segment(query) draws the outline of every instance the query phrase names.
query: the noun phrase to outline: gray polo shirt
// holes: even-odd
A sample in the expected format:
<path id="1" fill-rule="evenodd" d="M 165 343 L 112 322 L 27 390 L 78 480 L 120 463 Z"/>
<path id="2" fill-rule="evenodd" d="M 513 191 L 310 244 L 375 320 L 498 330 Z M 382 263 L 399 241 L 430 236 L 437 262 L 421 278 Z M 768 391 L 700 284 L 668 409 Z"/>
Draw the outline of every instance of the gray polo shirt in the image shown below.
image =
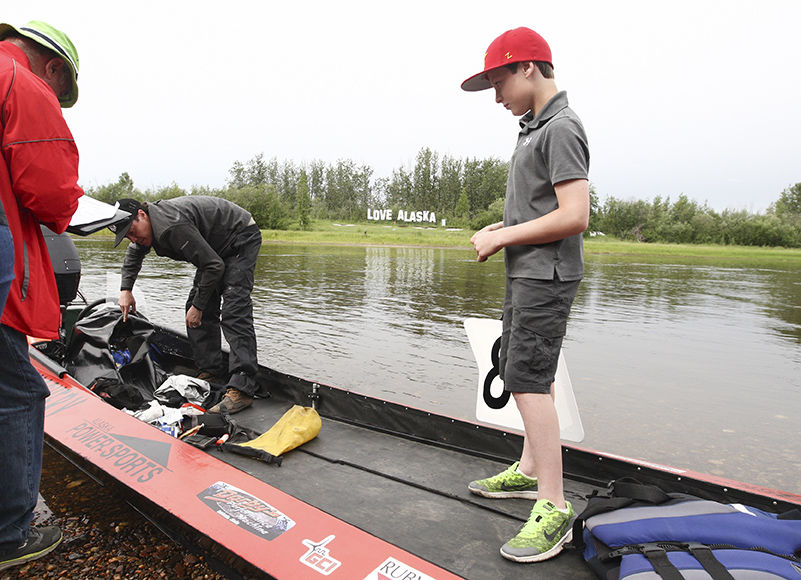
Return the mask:
<path id="1" fill-rule="evenodd" d="M 521 127 L 516 148 L 510 161 L 504 215 L 504 227 L 533 220 L 558 208 L 554 185 L 571 179 L 588 179 L 589 153 L 585 131 L 579 117 L 569 108 L 566 92 L 556 93 L 535 118 L 531 111 L 519 120 Z M 506 271 L 508 277 L 553 280 L 555 274 L 563 281 L 581 280 L 584 271 L 582 234 L 578 234 L 561 240 L 545 244 L 509 246 L 505 248 Z"/>

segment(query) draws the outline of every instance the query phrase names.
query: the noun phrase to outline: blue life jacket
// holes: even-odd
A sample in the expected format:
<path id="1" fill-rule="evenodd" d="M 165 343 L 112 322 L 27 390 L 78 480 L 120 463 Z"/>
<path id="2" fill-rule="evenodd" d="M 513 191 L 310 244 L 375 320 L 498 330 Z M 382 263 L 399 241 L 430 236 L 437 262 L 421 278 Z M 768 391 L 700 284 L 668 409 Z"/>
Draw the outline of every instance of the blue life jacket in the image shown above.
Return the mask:
<path id="1" fill-rule="evenodd" d="M 613 483 L 612 497 L 591 497 L 586 508 L 578 517 L 574 529 L 575 544 L 583 550 L 584 558 L 600 578 L 626 578 L 631 580 L 752 579 L 769 580 L 775 578 L 801 580 L 801 512 L 796 510 L 780 515 L 739 504 L 725 504 L 682 494 L 669 494 L 653 486 L 646 486 L 630 480 L 620 480 Z"/>

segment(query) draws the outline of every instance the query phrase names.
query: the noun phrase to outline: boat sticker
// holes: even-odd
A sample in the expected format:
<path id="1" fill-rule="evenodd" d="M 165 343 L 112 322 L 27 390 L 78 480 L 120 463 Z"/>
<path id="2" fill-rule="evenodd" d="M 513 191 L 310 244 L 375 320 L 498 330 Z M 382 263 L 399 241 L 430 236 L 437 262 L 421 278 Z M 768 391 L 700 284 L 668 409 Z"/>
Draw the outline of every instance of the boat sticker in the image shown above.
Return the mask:
<path id="1" fill-rule="evenodd" d="M 243 529 L 267 540 L 272 540 L 294 526 L 295 522 L 269 504 L 258 498 L 225 482 L 217 482 L 199 494 L 198 498 L 209 507 L 217 513 Z"/>
<path id="2" fill-rule="evenodd" d="M 433 578 L 391 557 L 389 557 L 376 569 L 369 574 L 364 580 L 433 580 Z"/>
<path id="3" fill-rule="evenodd" d="M 71 437 L 75 445 L 74 449 L 79 446 L 99 456 L 110 469 L 110 473 L 121 479 L 132 478 L 140 483 L 144 483 L 163 473 L 167 468 L 171 447 L 170 443 L 112 433 L 110 424 L 100 420 L 94 422 L 84 421 L 68 429 L 65 434 Z"/>
<path id="4" fill-rule="evenodd" d="M 46 416 L 51 416 L 76 406 L 82 405 L 86 400 L 86 396 L 82 393 L 74 389 L 69 390 L 65 388 L 60 384 L 50 380 L 46 380 L 51 394 L 46 400 Z"/>
<path id="5" fill-rule="evenodd" d="M 307 539 L 302 540 L 302 543 L 310 549 L 300 557 L 300 562 L 310 567 L 316 571 L 324 575 L 330 575 L 334 570 L 340 566 L 341 562 L 332 557 L 330 550 L 325 546 L 335 538 L 335 535 L 330 535 L 318 542 Z"/>

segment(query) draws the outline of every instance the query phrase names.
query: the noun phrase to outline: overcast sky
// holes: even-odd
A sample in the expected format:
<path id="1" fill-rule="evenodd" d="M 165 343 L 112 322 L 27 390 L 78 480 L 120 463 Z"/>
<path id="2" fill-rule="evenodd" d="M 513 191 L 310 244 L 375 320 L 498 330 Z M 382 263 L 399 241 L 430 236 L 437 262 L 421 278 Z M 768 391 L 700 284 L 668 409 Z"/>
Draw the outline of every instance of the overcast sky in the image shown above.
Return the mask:
<path id="1" fill-rule="evenodd" d="M 67 31 L 80 54 L 79 102 L 64 112 L 81 152 L 81 184 L 88 187 L 106 184 L 128 171 L 140 190 L 175 183 L 187 189 L 194 185 L 223 186 L 233 161 L 246 161 L 256 155 L 298 162 L 347 159 L 373 167 L 375 177 L 388 177 L 397 166 L 411 167 L 420 147 L 459 158 L 511 157 L 518 121 L 495 101 L 492 92 L 464 93 L 459 83 L 482 68 L 486 46 L 503 31 L 522 25 L 536 29 L 552 47 L 557 83 L 585 124 L 591 148 L 591 179 L 602 200 L 609 196 L 625 199 L 684 195 L 717 209 L 764 210 L 788 186 L 801 180 L 801 43 L 798 36 L 801 6 L 798 0 L 722 1 L 473 1 L 238 1 L 220 2 L 172 0 L 125 2 L 96 1 L 4 0 L 2 20 L 17 25 L 37 18 Z"/>

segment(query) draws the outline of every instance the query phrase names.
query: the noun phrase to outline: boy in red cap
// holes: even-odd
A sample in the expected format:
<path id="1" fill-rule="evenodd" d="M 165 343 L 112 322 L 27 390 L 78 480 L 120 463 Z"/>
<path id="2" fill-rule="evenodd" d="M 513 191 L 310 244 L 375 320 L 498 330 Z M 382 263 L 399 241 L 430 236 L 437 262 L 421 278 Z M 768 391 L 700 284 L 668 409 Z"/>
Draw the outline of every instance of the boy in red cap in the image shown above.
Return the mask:
<path id="1" fill-rule="evenodd" d="M 517 535 L 501 547 L 501 556 L 519 562 L 535 562 L 553 557 L 561 551 L 564 543 L 571 539 L 574 510 L 564 496 L 559 428 L 553 397 L 553 382 L 569 312 L 583 274 L 582 233 L 588 226 L 590 204 L 588 175 L 589 153 L 585 131 L 578 117 L 568 106 L 566 93 L 556 90 L 550 47 L 539 34 L 527 28 L 516 28 L 497 37 L 486 51 L 484 70 L 464 81 L 461 86 L 466 92 L 494 88 L 496 101 L 520 118 L 521 130 L 510 162 L 503 221 L 487 226 L 470 238 L 480 263 L 504 248 L 507 275 L 499 369 L 506 390 L 512 392 L 526 428 L 521 459 L 498 475 L 469 483 L 469 491 L 489 498 L 537 498 L 529 519 Z"/>

